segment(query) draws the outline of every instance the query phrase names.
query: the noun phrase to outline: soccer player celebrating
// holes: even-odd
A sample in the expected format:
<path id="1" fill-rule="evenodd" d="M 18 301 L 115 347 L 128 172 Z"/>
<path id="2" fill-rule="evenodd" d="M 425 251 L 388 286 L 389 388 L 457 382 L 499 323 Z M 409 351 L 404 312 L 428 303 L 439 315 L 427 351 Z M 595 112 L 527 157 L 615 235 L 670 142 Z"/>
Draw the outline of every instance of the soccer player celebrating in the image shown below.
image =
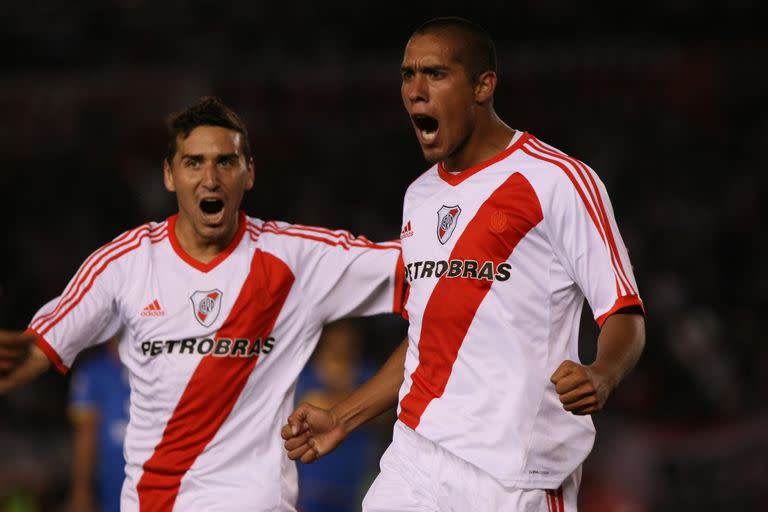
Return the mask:
<path id="1" fill-rule="evenodd" d="M 38 311 L 25 334 L 3 331 L 0 340 L 4 377 L 0 379 L 0 392 L 42 373 L 51 362 L 63 374 L 81 350 L 117 334 L 120 358 L 130 373 L 130 418 L 125 441 L 126 477 L 121 496 L 122 511 L 294 511 L 297 493 L 296 468 L 282 450 L 279 427 L 292 408 L 297 377 L 315 347 L 323 325 L 338 318 L 400 311 L 404 280 L 399 241 L 379 244 L 342 232 L 247 217 L 240 209 L 243 194 L 254 186 L 254 167 L 249 148 L 246 129 L 236 114 L 214 98 L 207 98 L 171 118 L 169 149 L 163 172 L 165 185 L 178 199 L 178 214 L 160 223 L 150 222 L 127 232 L 89 256 L 62 295 Z M 25 336 L 36 341 L 27 352 Z"/>
<path id="2" fill-rule="evenodd" d="M 645 341 L 643 307 L 605 187 L 590 167 L 530 135 L 510 128 L 494 112 L 493 97 L 497 82 L 495 48 L 488 34 L 474 23 L 458 18 L 439 18 L 421 25 L 407 43 L 402 64 L 401 96 L 426 159 L 434 165 L 411 184 L 404 198 L 402 242 L 409 290 L 405 311 L 410 323 L 407 339 L 374 378 L 329 412 L 302 404 L 290 417 L 282 432 L 290 458 L 309 462 L 333 449 L 350 430 L 396 403 L 399 388 L 398 416 L 391 445 L 381 459 L 381 472 L 364 499 L 364 511 L 446 510 L 575 511 L 582 463 L 593 446 L 595 431 L 589 415 L 602 409 L 610 393 L 639 359 Z M 577 345 L 579 320 L 585 296 L 601 329 L 596 360 L 590 365 L 579 364 Z"/>

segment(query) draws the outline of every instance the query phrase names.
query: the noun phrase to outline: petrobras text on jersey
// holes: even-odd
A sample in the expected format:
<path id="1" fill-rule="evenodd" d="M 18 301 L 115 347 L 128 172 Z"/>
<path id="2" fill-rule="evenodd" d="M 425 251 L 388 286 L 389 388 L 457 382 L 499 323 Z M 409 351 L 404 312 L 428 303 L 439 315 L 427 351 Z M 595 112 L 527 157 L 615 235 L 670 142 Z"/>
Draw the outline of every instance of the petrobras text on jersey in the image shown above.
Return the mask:
<path id="1" fill-rule="evenodd" d="M 276 341 L 272 336 L 265 339 L 257 338 L 252 340 L 247 338 L 220 338 L 216 339 L 210 338 L 204 338 L 200 339 L 192 338 L 169 340 L 161 340 L 145 341 L 141 343 L 141 349 L 144 355 L 153 357 L 164 353 L 171 354 L 192 354 L 206 355 L 210 354 L 221 357 L 241 357 L 248 358 L 270 353 Z"/>
<path id="2" fill-rule="evenodd" d="M 495 264 L 491 261 L 480 262 L 468 259 L 454 259 L 448 260 L 432 261 L 428 260 L 409 263 L 405 266 L 409 282 L 423 278 L 440 278 L 444 276 L 448 278 L 465 278 L 492 281 L 507 281 L 510 277 L 511 265 L 506 262 Z"/>

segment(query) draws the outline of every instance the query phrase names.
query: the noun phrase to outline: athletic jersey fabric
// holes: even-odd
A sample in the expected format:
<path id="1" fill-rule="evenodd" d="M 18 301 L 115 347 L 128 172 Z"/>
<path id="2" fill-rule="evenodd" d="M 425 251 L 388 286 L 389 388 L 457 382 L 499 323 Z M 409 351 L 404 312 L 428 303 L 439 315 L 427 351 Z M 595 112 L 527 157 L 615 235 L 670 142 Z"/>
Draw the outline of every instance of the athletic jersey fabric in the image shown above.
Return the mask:
<path id="1" fill-rule="evenodd" d="M 238 233 L 227 249 L 206 265 L 186 255 L 175 236 L 175 216 L 162 223 L 148 223 L 125 233 L 89 257 L 61 296 L 40 309 L 29 326 L 38 337 L 38 345 L 61 371 L 65 371 L 80 351 L 118 333 L 120 359 L 129 370 L 131 391 L 130 419 L 125 440 L 126 480 L 122 493 L 122 511 L 222 511 L 293 510 L 296 499 L 296 468 L 286 455 L 278 432 L 293 408 L 296 379 L 315 347 L 323 325 L 341 317 L 397 312 L 401 308 L 403 283 L 399 241 L 376 244 L 347 232 L 254 219 L 241 214 Z"/>
<path id="2" fill-rule="evenodd" d="M 590 416 L 576 416 L 563 409 L 549 376 L 566 359 L 578 361 L 578 326 L 585 295 L 600 326 L 611 313 L 628 306 L 642 306 L 626 249 L 619 233 L 605 188 L 591 168 L 526 133 L 517 132 L 509 147 L 497 156 L 459 174 L 450 174 L 438 163 L 411 184 L 405 196 L 401 239 L 409 289 L 405 311 L 410 321 L 408 350 L 398 409 L 399 420 L 430 440 L 494 476 L 507 487 L 556 489 L 581 464 L 593 445 L 595 431 Z"/>

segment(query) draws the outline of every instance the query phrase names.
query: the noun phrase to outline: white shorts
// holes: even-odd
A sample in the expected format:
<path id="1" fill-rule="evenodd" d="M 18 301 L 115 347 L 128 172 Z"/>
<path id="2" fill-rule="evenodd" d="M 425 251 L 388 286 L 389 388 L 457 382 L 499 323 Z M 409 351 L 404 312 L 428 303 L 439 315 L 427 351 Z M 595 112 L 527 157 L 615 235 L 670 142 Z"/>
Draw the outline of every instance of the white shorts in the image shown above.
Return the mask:
<path id="1" fill-rule="evenodd" d="M 577 512 L 577 497 L 581 474 L 581 466 L 568 478 L 558 490 L 505 488 L 487 473 L 449 452 L 397 421 L 394 428 L 392 443 L 382 457 L 380 464 L 381 471 L 369 490 L 363 502 L 363 512 L 469 512 L 473 511 L 490 512 L 494 511 L 515 512 Z"/>

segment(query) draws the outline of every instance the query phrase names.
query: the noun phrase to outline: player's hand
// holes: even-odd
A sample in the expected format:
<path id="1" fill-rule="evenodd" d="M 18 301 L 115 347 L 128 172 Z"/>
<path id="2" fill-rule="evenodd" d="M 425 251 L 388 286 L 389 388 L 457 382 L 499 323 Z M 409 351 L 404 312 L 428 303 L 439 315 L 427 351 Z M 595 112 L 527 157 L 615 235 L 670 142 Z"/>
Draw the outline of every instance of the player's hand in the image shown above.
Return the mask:
<path id="1" fill-rule="evenodd" d="M 577 415 L 585 415 L 592 414 L 602 409 L 614 386 L 610 378 L 598 369 L 566 360 L 559 366 L 550 379 L 554 385 L 565 410 Z"/>
<path id="2" fill-rule="evenodd" d="M 34 336 L 21 331 L 0 330 L 0 377 L 7 375 L 19 367 L 26 359 L 35 340 Z"/>
<path id="3" fill-rule="evenodd" d="M 281 433 L 288 456 L 292 460 L 299 460 L 306 464 L 310 463 L 329 453 L 339 445 L 347 435 L 339 421 L 332 411 L 319 408 L 306 403 L 301 403 L 288 418 L 288 423 L 282 428 Z"/>

